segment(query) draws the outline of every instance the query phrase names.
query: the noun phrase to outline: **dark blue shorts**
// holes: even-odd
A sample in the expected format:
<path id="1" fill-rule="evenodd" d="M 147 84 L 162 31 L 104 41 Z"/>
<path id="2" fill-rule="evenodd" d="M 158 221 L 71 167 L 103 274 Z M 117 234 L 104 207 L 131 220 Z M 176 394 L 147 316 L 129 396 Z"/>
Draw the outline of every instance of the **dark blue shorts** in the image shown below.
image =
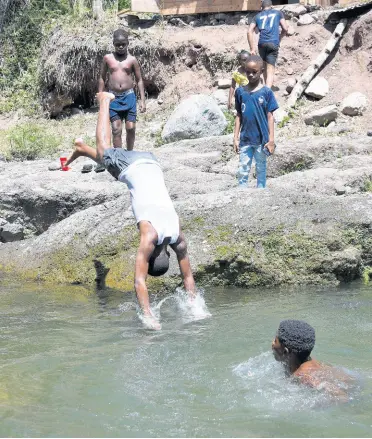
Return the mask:
<path id="1" fill-rule="evenodd" d="M 116 120 L 123 120 L 131 122 L 136 122 L 136 95 L 132 89 L 125 92 L 120 95 L 116 95 L 114 100 L 110 104 L 110 121 L 112 122 Z"/>
<path id="2" fill-rule="evenodd" d="M 273 43 L 263 43 L 258 45 L 259 54 L 263 61 L 271 65 L 275 66 L 276 64 L 277 59 L 279 50 L 279 46 Z"/>

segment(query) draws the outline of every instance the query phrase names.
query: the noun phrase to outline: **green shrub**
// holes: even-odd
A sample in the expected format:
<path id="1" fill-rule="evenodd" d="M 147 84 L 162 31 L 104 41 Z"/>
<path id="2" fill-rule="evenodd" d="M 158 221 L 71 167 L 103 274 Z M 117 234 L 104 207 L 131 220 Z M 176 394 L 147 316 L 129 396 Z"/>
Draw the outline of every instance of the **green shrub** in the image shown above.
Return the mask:
<path id="1" fill-rule="evenodd" d="M 233 114 L 229 111 L 228 110 L 223 112 L 227 121 L 227 125 L 224 131 L 224 134 L 232 134 L 234 131 L 235 118 Z"/>
<path id="2" fill-rule="evenodd" d="M 118 0 L 118 11 L 125 9 L 131 9 L 131 1 L 129 0 Z"/>
<path id="3" fill-rule="evenodd" d="M 368 179 L 366 180 L 365 181 L 363 187 L 363 191 L 366 192 L 372 192 L 372 181 Z"/>
<path id="4" fill-rule="evenodd" d="M 56 154 L 61 143 L 61 138 L 50 133 L 43 128 L 35 124 L 28 124 L 20 125 L 11 129 L 7 136 L 9 147 L 8 154 L 10 159 L 17 160 L 34 160 L 40 158 L 51 157 Z"/>

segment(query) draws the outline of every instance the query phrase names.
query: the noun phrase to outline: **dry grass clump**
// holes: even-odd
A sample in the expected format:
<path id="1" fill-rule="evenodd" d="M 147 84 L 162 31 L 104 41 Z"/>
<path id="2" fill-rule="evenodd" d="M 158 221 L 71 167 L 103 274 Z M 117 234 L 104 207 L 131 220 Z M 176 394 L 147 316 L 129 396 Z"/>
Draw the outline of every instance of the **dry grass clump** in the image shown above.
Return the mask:
<path id="1" fill-rule="evenodd" d="M 40 62 L 40 79 L 42 94 L 45 98 L 49 92 L 53 92 L 70 99 L 74 101 L 78 97 L 93 101 L 96 92 L 103 56 L 112 51 L 112 33 L 120 26 L 114 16 L 106 16 L 105 20 L 98 23 L 93 20 L 86 20 L 78 25 L 67 24 L 55 26 L 43 47 Z M 175 55 L 173 51 L 164 47 L 161 41 L 146 34 L 141 34 L 140 38 L 129 30 L 130 40 L 129 50 L 138 60 L 141 66 L 143 77 L 150 91 L 158 91 L 163 89 L 173 71 L 172 65 L 175 59 Z"/>
<path id="2" fill-rule="evenodd" d="M 54 91 L 73 100 L 79 96 L 83 96 L 87 93 L 93 97 L 97 90 L 97 84 L 103 56 L 112 49 L 112 34 L 118 24 L 110 18 L 100 23 L 93 20 L 86 20 L 78 26 L 65 25 L 56 27 L 51 33 L 44 45 L 41 55 L 39 67 L 41 87 L 43 94 Z"/>

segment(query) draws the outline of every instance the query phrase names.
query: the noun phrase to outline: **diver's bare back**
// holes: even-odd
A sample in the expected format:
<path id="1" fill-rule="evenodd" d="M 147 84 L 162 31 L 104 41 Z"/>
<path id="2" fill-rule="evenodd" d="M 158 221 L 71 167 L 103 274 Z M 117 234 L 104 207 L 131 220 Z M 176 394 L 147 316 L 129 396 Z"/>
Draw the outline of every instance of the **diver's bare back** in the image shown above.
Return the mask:
<path id="1" fill-rule="evenodd" d="M 113 54 L 107 54 L 104 58 L 104 62 L 106 63 L 109 73 L 108 88 L 109 90 L 117 93 L 124 92 L 133 88 L 133 79 L 132 74 L 134 70 L 134 65 L 136 58 L 129 54 L 125 58 L 121 59 Z"/>

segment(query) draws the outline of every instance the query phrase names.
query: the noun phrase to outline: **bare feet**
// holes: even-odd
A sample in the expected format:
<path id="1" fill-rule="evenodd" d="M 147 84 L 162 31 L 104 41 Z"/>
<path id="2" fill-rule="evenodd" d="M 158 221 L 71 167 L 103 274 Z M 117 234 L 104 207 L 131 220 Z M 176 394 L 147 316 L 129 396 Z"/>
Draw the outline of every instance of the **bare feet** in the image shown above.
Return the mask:
<path id="1" fill-rule="evenodd" d="M 161 325 L 160 323 L 153 315 L 149 314 L 145 314 L 142 318 L 143 325 L 144 325 L 146 329 L 155 330 L 161 330 Z"/>
<path id="2" fill-rule="evenodd" d="M 75 147 L 75 149 L 71 155 L 68 159 L 66 163 L 66 167 L 79 157 L 84 155 L 83 153 L 85 144 L 82 138 L 77 138 L 74 143 Z"/>
<path id="3" fill-rule="evenodd" d="M 103 101 L 108 100 L 109 102 L 115 99 L 115 95 L 113 93 L 105 92 L 100 92 L 96 94 L 96 96 L 97 100 L 100 105 Z"/>

